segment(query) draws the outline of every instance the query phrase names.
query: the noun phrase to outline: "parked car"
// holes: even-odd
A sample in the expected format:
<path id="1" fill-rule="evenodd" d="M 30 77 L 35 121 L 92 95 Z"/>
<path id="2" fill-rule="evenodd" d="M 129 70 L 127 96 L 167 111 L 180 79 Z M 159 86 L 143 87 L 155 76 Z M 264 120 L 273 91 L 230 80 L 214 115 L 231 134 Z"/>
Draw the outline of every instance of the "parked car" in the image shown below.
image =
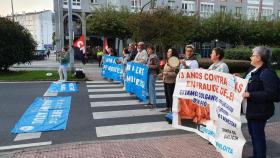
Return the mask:
<path id="1" fill-rule="evenodd" d="M 35 58 L 34 56 L 35 60 L 44 60 L 47 55 L 46 51 L 44 50 L 36 50 L 35 55 L 34 53 Z"/>

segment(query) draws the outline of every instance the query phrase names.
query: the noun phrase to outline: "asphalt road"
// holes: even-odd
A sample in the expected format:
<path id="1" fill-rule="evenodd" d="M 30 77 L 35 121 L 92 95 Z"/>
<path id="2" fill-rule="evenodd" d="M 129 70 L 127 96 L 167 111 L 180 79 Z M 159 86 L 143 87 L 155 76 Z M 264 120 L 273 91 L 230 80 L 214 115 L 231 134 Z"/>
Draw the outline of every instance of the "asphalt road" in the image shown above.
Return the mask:
<path id="1" fill-rule="evenodd" d="M 90 93 L 89 93 L 85 82 L 78 83 L 79 91 L 78 93 L 66 93 L 58 94 L 58 96 L 72 96 L 72 101 L 66 130 L 43 132 L 39 138 L 16 141 L 14 140 L 16 136 L 10 132 L 16 123 L 31 104 L 33 100 L 37 97 L 43 96 L 50 84 L 50 82 L 29 82 L 25 83 L 0 83 L 0 127 L 0 148 L 18 145 L 45 142 L 51 142 L 51 144 L 57 144 L 78 142 L 99 140 L 118 139 L 138 138 L 184 134 L 189 133 L 181 130 L 171 130 L 151 132 L 148 131 L 140 133 L 132 133 L 108 136 L 97 136 L 96 132 L 96 128 L 99 127 L 121 125 L 126 125 L 142 123 L 159 122 L 165 122 L 164 114 L 158 115 L 137 116 L 133 117 L 125 117 L 93 119 L 93 112 L 106 112 L 128 110 L 139 110 L 144 109 L 144 105 L 127 105 L 121 106 L 91 107 L 91 102 L 108 101 L 117 101 L 137 99 L 133 96 L 118 98 L 89 98 Z M 109 92 L 109 94 L 119 94 L 125 92 Z M 108 92 L 101 92 L 95 93 L 92 95 L 99 94 L 107 94 Z M 163 108 L 163 103 L 158 106 Z M 95 89 L 105 89 L 101 87 Z M 163 99 L 162 95 L 159 99 Z M 6 151 L 12 151 L 10 150 L 3 150 Z"/>

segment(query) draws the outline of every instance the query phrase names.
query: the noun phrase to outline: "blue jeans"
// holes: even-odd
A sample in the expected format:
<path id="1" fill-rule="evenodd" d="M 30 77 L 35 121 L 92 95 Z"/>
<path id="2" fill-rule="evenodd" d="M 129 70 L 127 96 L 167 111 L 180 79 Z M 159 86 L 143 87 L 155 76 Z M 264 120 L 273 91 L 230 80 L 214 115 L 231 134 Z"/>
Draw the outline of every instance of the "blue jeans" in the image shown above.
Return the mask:
<path id="1" fill-rule="evenodd" d="M 153 105 L 156 105 L 156 93 L 155 86 L 157 78 L 157 77 L 158 76 L 154 75 L 149 74 L 149 82 L 148 86 L 149 98 L 149 103 Z"/>
<path id="2" fill-rule="evenodd" d="M 248 120 L 248 126 L 249 134 L 250 134 L 253 146 L 253 157 L 256 158 L 266 158 L 266 147 L 265 130 L 265 126 L 267 121 L 265 120 Z"/>

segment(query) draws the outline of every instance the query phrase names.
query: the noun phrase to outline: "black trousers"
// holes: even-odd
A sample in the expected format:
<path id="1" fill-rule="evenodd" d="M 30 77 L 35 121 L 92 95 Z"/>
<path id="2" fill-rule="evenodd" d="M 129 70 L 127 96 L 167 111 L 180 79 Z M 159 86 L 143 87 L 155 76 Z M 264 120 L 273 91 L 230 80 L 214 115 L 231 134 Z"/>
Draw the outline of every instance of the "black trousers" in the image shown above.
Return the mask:
<path id="1" fill-rule="evenodd" d="M 175 86 L 175 83 L 164 83 L 164 89 L 166 98 L 166 102 L 167 108 L 172 108 L 173 98 L 173 94 Z"/>

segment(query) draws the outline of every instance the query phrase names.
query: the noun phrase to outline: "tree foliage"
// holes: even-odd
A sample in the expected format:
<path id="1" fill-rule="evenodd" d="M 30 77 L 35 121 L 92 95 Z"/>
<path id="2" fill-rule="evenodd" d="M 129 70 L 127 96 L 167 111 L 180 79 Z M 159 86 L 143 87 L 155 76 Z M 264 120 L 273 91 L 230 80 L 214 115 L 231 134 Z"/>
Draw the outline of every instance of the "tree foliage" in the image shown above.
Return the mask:
<path id="1" fill-rule="evenodd" d="M 13 22 L 10 20 L 6 18 L 0 17 L 0 71 L 7 71 L 10 66 L 16 63 L 23 63 L 30 62 L 32 59 L 34 55 L 35 49 L 37 44 L 36 43 L 32 37 L 29 31 L 22 26 L 18 23 L 17 22 Z"/>
<path id="2" fill-rule="evenodd" d="M 128 28 L 127 23 L 127 19 L 132 15 L 127 9 L 123 9 L 120 11 L 118 11 L 111 7 L 101 7 L 103 8 L 98 8 L 93 11 L 92 14 L 87 21 L 87 32 L 90 34 L 98 35 L 108 37 L 118 38 L 122 38 L 123 39 L 131 36 L 131 33 Z"/>
<path id="3" fill-rule="evenodd" d="M 280 46 L 280 20 L 270 20 L 264 18 L 260 20 L 248 20 L 247 17 L 238 17 L 231 13 L 214 13 L 211 17 L 205 18 L 193 16 L 183 16 L 182 13 L 165 8 L 154 10 L 150 12 L 135 13 L 131 13 L 127 10 L 116 11 L 112 8 L 101 8 L 93 12 L 93 16 L 88 21 L 88 29 L 92 34 L 112 37 L 127 38 L 132 38 L 135 42 L 142 41 L 165 48 L 174 45 L 180 45 L 192 42 L 210 42 L 216 39 L 236 46 L 241 45 L 263 45 Z"/>

